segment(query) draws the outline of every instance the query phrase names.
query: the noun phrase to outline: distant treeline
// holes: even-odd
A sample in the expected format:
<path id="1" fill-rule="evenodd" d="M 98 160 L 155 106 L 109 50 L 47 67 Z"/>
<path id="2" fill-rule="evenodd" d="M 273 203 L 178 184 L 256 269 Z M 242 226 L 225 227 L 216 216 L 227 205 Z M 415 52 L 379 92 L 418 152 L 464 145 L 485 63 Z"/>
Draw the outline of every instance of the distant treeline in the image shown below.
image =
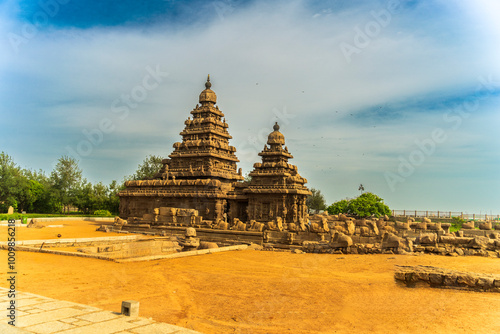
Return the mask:
<path id="1" fill-rule="evenodd" d="M 114 180 L 108 186 L 100 182 L 93 184 L 82 177 L 82 171 L 78 165 L 78 161 L 68 156 L 61 156 L 49 176 L 43 170 L 36 171 L 22 168 L 16 164 L 10 156 L 3 152 L 0 155 L 0 212 L 6 212 L 11 205 L 15 211 L 20 212 L 24 211 L 32 213 L 63 213 L 68 211 L 70 207 L 76 207 L 78 211 L 87 214 L 92 214 L 99 210 L 107 210 L 112 213 L 118 213 L 119 207 L 119 198 L 117 194 L 123 187 L 124 182 L 128 180 L 141 179 L 151 177 L 161 168 L 161 157 L 149 155 L 139 167 L 135 174 L 125 177 L 121 183 Z"/>

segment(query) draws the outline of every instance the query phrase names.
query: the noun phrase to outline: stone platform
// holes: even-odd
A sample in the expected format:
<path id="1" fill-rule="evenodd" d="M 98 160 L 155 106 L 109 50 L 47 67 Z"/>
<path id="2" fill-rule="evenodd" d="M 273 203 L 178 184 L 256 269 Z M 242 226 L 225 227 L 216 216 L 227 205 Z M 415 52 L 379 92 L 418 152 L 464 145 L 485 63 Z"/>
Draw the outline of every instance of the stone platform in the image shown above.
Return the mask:
<path id="1" fill-rule="evenodd" d="M 53 299 L 30 293 L 17 292 L 16 297 L 17 304 L 16 327 L 9 325 L 6 311 L 9 304 L 8 289 L 0 287 L 0 307 L 3 311 L 0 320 L 0 333 L 4 334 L 17 333 L 26 333 L 49 334 L 53 333 L 64 334 L 84 334 L 91 333 L 108 334 L 115 333 L 119 334 L 130 333 L 139 334 L 143 333 L 186 334 L 194 334 L 201 333 L 192 330 L 140 317 L 131 317 L 120 314 L 81 304 Z"/>
<path id="2" fill-rule="evenodd" d="M 394 276 L 396 281 L 405 284 L 409 287 L 414 287 L 421 284 L 436 288 L 468 290 L 480 292 L 500 292 L 500 275 L 487 274 L 467 272 L 462 272 L 429 266 L 397 266 Z"/>

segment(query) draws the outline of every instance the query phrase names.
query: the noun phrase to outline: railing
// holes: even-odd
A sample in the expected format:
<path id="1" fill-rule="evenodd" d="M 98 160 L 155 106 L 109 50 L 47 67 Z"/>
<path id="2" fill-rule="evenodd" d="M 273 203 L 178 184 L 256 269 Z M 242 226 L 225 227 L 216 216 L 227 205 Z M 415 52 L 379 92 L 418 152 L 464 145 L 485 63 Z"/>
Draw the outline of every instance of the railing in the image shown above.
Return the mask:
<path id="1" fill-rule="evenodd" d="M 459 217 L 465 220 L 500 220 L 500 215 L 482 214 L 470 214 L 461 212 L 443 211 L 430 211 L 408 210 L 392 210 L 392 216 L 418 217 L 439 218 L 446 218 Z"/>

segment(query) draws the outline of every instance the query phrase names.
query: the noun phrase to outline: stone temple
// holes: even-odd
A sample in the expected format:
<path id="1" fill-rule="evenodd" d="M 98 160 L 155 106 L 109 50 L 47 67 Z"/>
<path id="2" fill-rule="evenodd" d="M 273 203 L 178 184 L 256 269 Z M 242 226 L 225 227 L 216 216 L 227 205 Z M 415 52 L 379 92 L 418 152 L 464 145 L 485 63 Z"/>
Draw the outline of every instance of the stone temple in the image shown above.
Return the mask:
<path id="1" fill-rule="evenodd" d="M 120 192 L 120 217 L 124 219 L 139 218 L 151 213 L 157 208 L 179 208 L 196 210 L 203 221 L 211 222 L 239 220 L 245 222 L 252 220 L 259 222 L 266 222 L 280 218 L 285 223 L 299 222 L 307 217 L 306 197 L 312 193 L 303 185 L 308 181 L 299 175 L 297 167 L 287 161 L 293 157 L 285 145 L 285 139 L 277 123 L 273 126 L 273 131 L 269 134 L 267 144 L 259 154 L 263 160 L 254 164 L 254 169 L 250 173 L 251 181 L 243 181 L 242 170 L 237 168 L 238 160 L 235 147 L 229 145 L 230 136 L 223 112 L 216 106 L 217 96 L 212 89 L 209 76 L 199 97 L 199 104 L 190 112 L 192 116 L 187 118 L 184 130 L 180 133 L 183 142 L 174 143 L 172 153 L 162 161 L 163 166 L 153 179 L 145 180 L 129 181 L 125 183 L 126 188 Z"/>

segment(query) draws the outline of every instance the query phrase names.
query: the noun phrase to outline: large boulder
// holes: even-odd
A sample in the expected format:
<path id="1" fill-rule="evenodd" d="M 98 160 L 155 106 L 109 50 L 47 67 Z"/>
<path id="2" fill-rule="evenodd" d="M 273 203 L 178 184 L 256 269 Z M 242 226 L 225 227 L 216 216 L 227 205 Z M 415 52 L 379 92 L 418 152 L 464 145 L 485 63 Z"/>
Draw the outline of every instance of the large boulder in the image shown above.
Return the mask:
<path id="1" fill-rule="evenodd" d="M 402 238 L 398 237 L 392 233 L 388 232 L 385 232 L 382 238 L 381 247 L 382 249 L 393 248 L 399 248 L 403 245 Z"/>
<path id="2" fill-rule="evenodd" d="M 410 222 L 408 221 L 406 222 L 396 222 L 396 229 L 403 230 L 409 230 L 410 228 Z"/>
<path id="3" fill-rule="evenodd" d="M 419 244 L 436 244 L 437 242 L 437 234 L 433 233 L 424 233 L 426 234 L 421 234 L 418 238 L 417 236 L 416 242 Z"/>
<path id="4" fill-rule="evenodd" d="M 354 221 L 355 225 L 358 226 L 367 226 L 367 220 L 364 218 L 360 219 L 358 219 Z"/>
<path id="5" fill-rule="evenodd" d="M 377 220 L 377 227 L 380 229 L 384 227 L 385 225 L 386 227 L 386 221 L 382 218 L 381 218 Z"/>
<path id="6" fill-rule="evenodd" d="M 479 224 L 479 229 L 482 230 L 492 230 L 492 223 L 490 222 L 482 222 L 480 223 Z"/>
<path id="7" fill-rule="evenodd" d="M 468 221 L 470 222 L 466 222 L 462 224 L 462 229 L 474 229 L 475 227 L 474 221 Z"/>
<path id="8" fill-rule="evenodd" d="M 200 245 L 199 245 L 198 249 L 212 249 L 219 248 L 217 244 L 217 243 L 214 242 L 200 241 Z"/>
<path id="9" fill-rule="evenodd" d="M 345 248 L 349 247 L 353 245 L 353 242 L 351 238 L 340 232 L 335 232 L 331 240 L 330 245 L 333 248 Z"/>
<path id="10" fill-rule="evenodd" d="M 415 228 L 418 229 L 423 230 L 427 230 L 427 222 L 419 222 L 415 224 Z"/>
<path id="11" fill-rule="evenodd" d="M 427 223 L 427 228 L 428 230 L 439 231 L 443 228 L 441 228 L 441 223 L 437 222 L 439 223 Z"/>
<path id="12" fill-rule="evenodd" d="M 480 248 L 486 248 L 484 247 L 488 246 L 489 240 L 489 238 L 485 237 L 477 236 L 473 238 L 472 239 L 468 244 L 468 247 L 473 248 L 479 249 Z"/>
<path id="13" fill-rule="evenodd" d="M 353 221 L 349 220 L 344 224 L 346 224 L 346 228 L 349 235 L 353 235 L 355 232 L 355 223 L 354 225 Z"/>

